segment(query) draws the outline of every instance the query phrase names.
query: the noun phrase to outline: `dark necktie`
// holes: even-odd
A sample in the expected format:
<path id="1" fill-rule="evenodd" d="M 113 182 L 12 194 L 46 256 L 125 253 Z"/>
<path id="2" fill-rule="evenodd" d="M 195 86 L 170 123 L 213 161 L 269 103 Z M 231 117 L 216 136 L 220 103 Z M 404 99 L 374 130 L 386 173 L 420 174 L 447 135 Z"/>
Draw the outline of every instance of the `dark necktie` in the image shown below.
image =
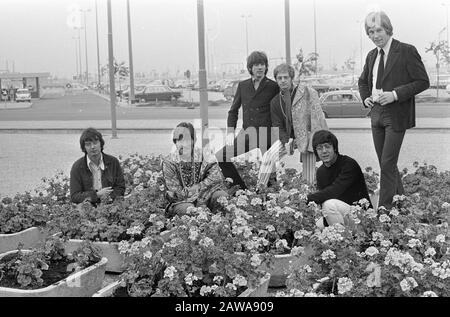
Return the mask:
<path id="1" fill-rule="evenodd" d="M 384 73 L 384 53 L 383 49 L 380 49 L 380 58 L 378 68 L 377 78 L 376 83 L 376 89 L 381 89 L 382 87 L 382 81 Z"/>
<path id="2" fill-rule="evenodd" d="M 282 93 L 284 104 L 285 102 L 286 110 L 286 130 L 289 138 L 291 137 L 292 125 L 292 116 L 291 101 L 291 97 L 290 90 L 286 90 L 283 95 Z"/>

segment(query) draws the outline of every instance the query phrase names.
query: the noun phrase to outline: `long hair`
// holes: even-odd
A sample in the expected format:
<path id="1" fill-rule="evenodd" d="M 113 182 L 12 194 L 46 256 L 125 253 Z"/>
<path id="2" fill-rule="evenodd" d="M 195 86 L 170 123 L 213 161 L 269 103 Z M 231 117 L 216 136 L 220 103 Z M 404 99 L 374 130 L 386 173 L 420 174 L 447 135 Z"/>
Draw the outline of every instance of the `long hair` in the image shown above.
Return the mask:
<path id="1" fill-rule="evenodd" d="M 320 130 L 316 132 L 315 132 L 312 139 L 312 145 L 314 153 L 317 159 L 319 160 L 319 156 L 318 156 L 316 148 L 319 144 L 328 143 L 332 145 L 335 153 L 339 155 L 338 146 L 338 141 L 335 135 L 331 132 L 327 130 Z"/>
<path id="2" fill-rule="evenodd" d="M 192 141 L 192 145 L 194 145 L 196 140 L 195 130 L 192 124 L 193 123 L 185 122 L 180 122 L 176 127 L 173 132 L 173 136 L 172 140 L 175 145 L 178 140 L 184 139 L 182 138 L 188 137 L 186 130 L 187 128 L 190 137 Z"/>
<path id="3" fill-rule="evenodd" d="M 378 24 L 379 25 L 385 30 L 388 35 L 392 36 L 393 34 L 393 27 L 389 18 L 385 12 L 381 11 L 376 11 L 378 12 L 372 12 L 368 14 L 365 20 L 365 26 L 366 34 L 369 35 L 369 30 L 374 24 Z"/>
<path id="4" fill-rule="evenodd" d="M 82 132 L 82 133 L 80 137 L 80 147 L 82 151 L 86 154 L 87 154 L 87 152 L 85 148 L 85 142 L 88 141 L 100 141 L 101 146 L 101 150 L 103 153 L 103 150 L 105 142 L 103 138 L 101 133 L 95 129 L 91 127 L 86 129 Z"/>
<path id="5" fill-rule="evenodd" d="M 252 75 L 253 75 L 252 67 L 255 65 L 260 64 L 264 64 L 266 67 L 265 74 L 267 74 L 268 70 L 268 59 L 266 53 L 265 53 L 261 51 L 253 51 L 247 58 L 247 68 L 251 76 Z"/>

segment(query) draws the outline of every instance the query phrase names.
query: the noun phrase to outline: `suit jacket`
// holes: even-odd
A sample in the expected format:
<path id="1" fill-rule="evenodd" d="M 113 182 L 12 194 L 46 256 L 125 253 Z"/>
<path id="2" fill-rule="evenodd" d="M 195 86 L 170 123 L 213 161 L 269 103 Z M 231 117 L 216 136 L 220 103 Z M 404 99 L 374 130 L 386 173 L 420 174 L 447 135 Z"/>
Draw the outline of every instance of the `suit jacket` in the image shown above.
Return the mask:
<path id="1" fill-rule="evenodd" d="M 230 129 L 235 129 L 237 124 L 239 109 L 242 104 L 243 112 L 243 129 L 250 127 L 271 127 L 270 102 L 274 96 L 278 94 L 279 90 L 278 84 L 274 81 L 264 76 L 256 92 L 251 78 L 240 82 L 239 83 L 234 98 L 233 102 L 228 113 L 227 126 Z"/>
<path id="2" fill-rule="evenodd" d="M 91 203 L 95 204 L 99 202 L 100 200 L 93 187 L 93 179 L 92 174 L 87 164 L 87 155 L 77 160 L 72 166 L 70 174 L 70 193 L 72 202 L 77 203 L 81 203 L 87 198 L 91 198 Z M 114 157 L 103 153 L 103 160 L 105 168 L 102 172 L 102 188 L 107 187 L 112 187 L 113 191 L 109 196 L 113 199 L 119 196 L 123 196 L 125 191 L 125 182 L 122 170 L 119 161 Z"/>
<path id="3" fill-rule="evenodd" d="M 286 114 L 287 116 L 286 104 L 282 101 L 281 92 L 272 99 L 270 104 L 271 116 L 272 127 L 279 127 L 279 140 L 284 144 L 288 142 L 290 138 L 295 138 L 293 126 L 288 133 L 287 128 L 287 121 Z M 292 108 L 292 103 L 297 87 L 295 87 L 291 97 L 291 110 Z M 292 122 L 292 111 L 290 121 Z"/>
<path id="4" fill-rule="evenodd" d="M 400 42 L 397 40 L 393 39 L 391 45 L 382 80 L 382 87 L 383 91 L 395 91 L 399 99 L 385 106 L 391 114 L 392 120 L 392 126 L 395 131 L 403 131 L 415 126 L 415 100 L 414 96 L 429 88 L 429 79 L 420 56 L 417 50 L 414 46 Z M 374 64 L 379 50 L 376 48 L 368 53 L 363 71 L 358 81 L 359 91 L 364 105 L 364 100 L 372 95 L 372 81 Z"/>

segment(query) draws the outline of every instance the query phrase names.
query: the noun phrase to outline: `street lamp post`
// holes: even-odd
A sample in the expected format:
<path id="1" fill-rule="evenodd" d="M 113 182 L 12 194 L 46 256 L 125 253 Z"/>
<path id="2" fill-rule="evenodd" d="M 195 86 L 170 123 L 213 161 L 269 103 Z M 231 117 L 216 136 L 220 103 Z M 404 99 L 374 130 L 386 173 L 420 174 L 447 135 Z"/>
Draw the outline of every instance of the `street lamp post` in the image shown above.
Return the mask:
<path id="1" fill-rule="evenodd" d="M 117 138 L 116 123 L 116 93 L 115 88 L 114 65 L 113 45 L 112 26 L 111 2 L 112 0 L 107 0 L 107 8 L 108 30 L 108 51 L 109 73 L 109 81 L 110 87 L 109 85 L 110 100 L 111 112 L 112 134 L 112 138 Z"/>
<path id="2" fill-rule="evenodd" d="M 360 63 L 361 71 L 362 73 L 363 65 L 363 57 L 362 40 L 363 36 L 362 35 L 362 25 L 359 25 L 364 21 L 358 20 L 356 21 L 359 27 L 360 31 Z"/>
<path id="3" fill-rule="evenodd" d="M 88 54 L 87 41 L 87 37 L 86 18 L 86 13 L 92 11 L 89 9 L 84 9 L 86 10 L 80 9 L 80 13 L 81 11 L 84 15 L 84 30 L 85 36 L 84 34 L 85 40 L 85 52 L 86 68 L 86 72 L 85 76 L 86 84 L 89 85 L 89 81 L 88 74 L 89 74 L 88 69 Z"/>
<path id="4" fill-rule="evenodd" d="M 290 13 L 289 0 L 285 0 L 285 38 L 286 44 L 285 42 L 286 50 L 286 63 L 289 65 L 291 65 L 291 60 L 290 41 Z"/>
<path id="5" fill-rule="evenodd" d="M 81 52 L 81 27 L 76 27 L 74 28 L 78 30 L 78 50 L 79 68 L 79 79 L 78 77 L 79 83 L 82 79 L 82 69 Z"/>
<path id="6" fill-rule="evenodd" d="M 207 133 L 208 125 L 208 104 L 207 81 L 207 76 L 205 66 L 205 36 L 204 32 L 205 28 L 204 21 L 204 9 L 203 0 L 197 0 L 197 16 L 198 42 L 199 64 L 199 86 L 200 108 L 201 123 L 202 143 L 203 149 L 208 143 Z"/>
<path id="7" fill-rule="evenodd" d="M 96 24 L 96 32 L 97 50 L 97 79 L 98 89 L 100 90 L 101 79 L 100 62 L 99 44 L 98 25 L 98 15 L 97 4 L 97 0 L 95 2 L 95 6 Z"/>
<path id="8" fill-rule="evenodd" d="M 128 39 L 129 59 L 129 68 L 130 84 L 129 103 L 131 104 L 134 99 L 135 99 L 134 92 L 134 71 L 133 64 L 132 43 L 131 24 L 130 11 L 130 7 L 129 0 L 127 0 L 127 10 L 128 30 Z"/>
<path id="9" fill-rule="evenodd" d="M 79 75 L 79 71 L 78 56 L 78 42 L 77 44 L 78 37 L 72 37 L 73 40 L 74 38 L 75 46 L 75 51 L 76 67 L 76 73 L 77 79 Z"/>
<path id="10" fill-rule="evenodd" d="M 246 38 L 246 55 L 248 58 L 249 53 L 248 52 L 248 18 L 253 17 L 249 14 L 247 15 L 241 15 L 241 17 L 245 19 Z"/>
<path id="11" fill-rule="evenodd" d="M 316 28 L 316 1 L 314 0 L 313 4 L 314 6 L 314 44 L 315 62 L 315 74 L 317 74 L 317 45 Z"/>

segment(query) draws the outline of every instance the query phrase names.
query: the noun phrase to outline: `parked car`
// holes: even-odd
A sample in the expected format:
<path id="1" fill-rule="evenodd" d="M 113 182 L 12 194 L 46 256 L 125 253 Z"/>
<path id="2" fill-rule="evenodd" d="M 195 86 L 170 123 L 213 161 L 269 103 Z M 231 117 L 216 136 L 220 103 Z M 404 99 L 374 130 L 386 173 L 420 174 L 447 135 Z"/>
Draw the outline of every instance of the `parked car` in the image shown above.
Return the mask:
<path id="1" fill-rule="evenodd" d="M 232 101 L 234 98 L 237 88 L 238 85 L 241 80 L 233 80 L 228 83 L 223 92 L 223 94 L 226 100 L 228 101 Z"/>
<path id="2" fill-rule="evenodd" d="M 31 102 L 31 92 L 26 88 L 20 88 L 16 90 L 16 93 L 15 98 L 16 102 L 27 101 L 27 102 Z"/>
<path id="3" fill-rule="evenodd" d="M 178 100 L 183 94 L 179 91 L 175 91 L 167 86 L 161 85 L 148 85 L 144 86 L 140 85 L 135 87 L 135 99 L 141 102 L 152 101 L 158 100 L 159 101 L 165 101 Z M 123 91 L 123 97 L 127 99 L 129 98 L 129 90 Z"/>
<path id="4" fill-rule="evenodd" d="M 319 100 L 323 111 L 326 118 L 333 118 L 356 117 L 367 117 L 370 109 L 363 106 L 359 92 L 355 90 L 338 90 L 323 93 Z"/>

